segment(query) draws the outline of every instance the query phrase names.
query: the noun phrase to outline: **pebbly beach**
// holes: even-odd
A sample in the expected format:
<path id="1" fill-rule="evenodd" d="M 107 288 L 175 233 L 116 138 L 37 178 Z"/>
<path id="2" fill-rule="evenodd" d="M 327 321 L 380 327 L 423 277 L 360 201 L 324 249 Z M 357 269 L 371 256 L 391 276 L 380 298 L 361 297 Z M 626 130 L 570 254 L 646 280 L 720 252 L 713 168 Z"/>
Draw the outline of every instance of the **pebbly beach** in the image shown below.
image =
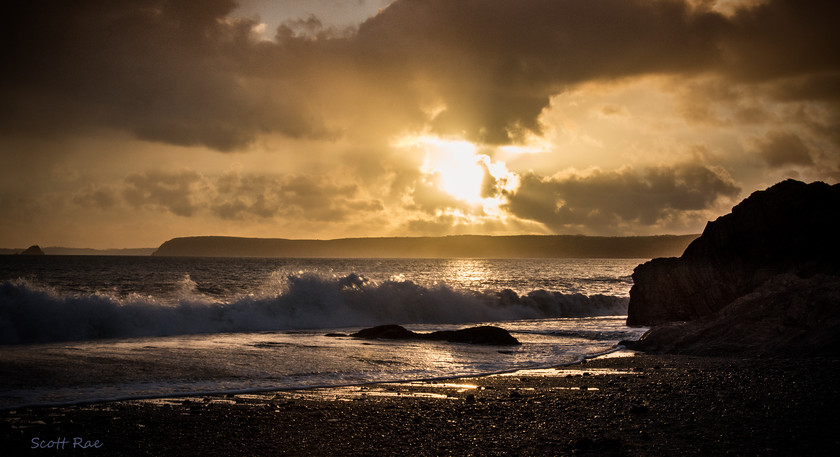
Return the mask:
<path id="1" fill-rule="evenodd" d="M 0 438 L 7 455 L 60 455 L 65 451 L 77 455 L 193 455 L 214 456 L 237 455 L 342 456 L 383 455 L 595 455 L 635 456 L 670 455 L 835 455 L 840 446 L 840 437 L 836 434 L 840 401 L 836 387 L 840 366 L 837 359 L 732 358 L 642 354 L 625 351 L 567 366 L 468 378 L 231 395 L 169 398 L 6 410 L 0 413 Z"/>

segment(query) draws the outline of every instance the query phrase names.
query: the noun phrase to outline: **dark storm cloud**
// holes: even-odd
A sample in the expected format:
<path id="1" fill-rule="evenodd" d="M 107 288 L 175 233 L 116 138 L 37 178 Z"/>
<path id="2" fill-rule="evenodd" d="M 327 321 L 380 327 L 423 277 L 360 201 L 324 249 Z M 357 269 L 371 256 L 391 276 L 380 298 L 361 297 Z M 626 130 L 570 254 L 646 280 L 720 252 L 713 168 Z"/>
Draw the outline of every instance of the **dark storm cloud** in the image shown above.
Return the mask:
<path id="1" fill-rule="evenodd" d="M 0 77 L 0 92 L 5 108 L 0 116 L 0 129 L 6 133 L 53 134 L 68 130 L 83 130 L 99 125 L 128 130 L 141 138 L 181 145 L 205 145 L 221 150 L 229 150 L 246 144 L 260 133 L 276 131 L 292 136 L 315 136 L 325 133 L 305 104 L 305 97 L 293 91 L 276 89 L 276 83 L 262 84 L 256 79 L 253 61 L 260 57 L 261 46 L 251 37 L 252 22 L 245 20 L 222 20 L 236 5 L 228 0 L 192 1 L 141 0 L 125 1 L 42 1 L 18 2 L 18 11 L 6 12 L 6 46 L 7 68 Z M 277 79 L 282 81 L 283 73 L 278 71 Z"/>
<path id="2" fill-rule="evenodd" d="M 716 60 L 715 34 L 723 25 L 722 18 L 715 14 L 694 12 L 682 2 L 670 2 L 613 0 L 581 2 L 573 1 L 536 0 L 532 1 L 478 0 L 453 1 L 441 0 L 397 1 L 378 16 L 363 24 L 356 39 L 360 47 L 374 51 L 373 58 L 379 61 L 401 62 L 416 78 L 425 79 L 440 93 L 448 108 L 436 120 L 436 127 L 443 132 L 468 133 L 471 138 L 494 142 L 506 142 L 517 129 L 540 131 L 537 117 L 548 104 L 550 96 L 563 90 L 566 85 L 592 79 L 607 79 L 646 73 L 697 70 Z"/>
<path id="3" fill-rule="evenodd" d="M 833 24 L 840 11 L 840 3 L 823 0 L 773 0 L 728 17 L 702 6 L 691 7 L 688 2 L 667 0 L 525 1 L 493 0 L 409 0 L 395 2 L 380 15 L 363 24 L 356 38 L 358 48 L 366 50 L 372 61 L 400 63 L 410 78 L 420 79 L 435 88 L 447 108 L 433 121 L 438 133 L 465 134 L 471 139 L 493 143 L 504 143 L 524 132 L 541 132 L 538 116 L 549 104 L 550 97 L 575 84 L 586 81 L 604 81 L 650 74 L 694 75 L 716 73 L 743 83 L 798 79 L 805 94 L 784 93 L 786 97 L 825 97 L 817 91 L 831 89 L 830 81 L 840 73 L 840 29 Z"/>
<path id="4" fill-rule="evenodd" d="M 756 145 L 760 156 L 770 167 L 781 167 L 789 165 L 813 165 L 813 160 L 809 148 L 798 135 L 788 132 L 776 132 L 768 134 L 765 138 L 758 141 Z"/>
<path id="5" fill-rule="evenodd" d="M 623 226 L 658 226 L 679 225 L 680 221 L 676 220 L 682 214 L 713 209 L 720 200 L 731 200 L 737 197 L 740 190 L 726 174 L 705 166 L 693 164 L 683 164 L 676 166 L 653 167 L 639 172 L 631 168 L 609 172 L 597 171 L 589 174 L 547 178 L 529 174 L 522 177 L 521 186 L 515 193 L 508 195 L 507 209 L 518 217 L 539 222 L 558 232 L 567 232 L 571 229 L 585 227 L 595 233 L 610 233 L 611 229 Z"/>
<path id="6" fill-rule="evenodd" d="M 278 29 L 275 42 L 260 41 L 254 32 L 255 21 L 229 17 L 236 4 L 227 0 L 190 1 L 186 0 L 33 0 L 7 10 L 3 33 L 5 70 L 0 77 L 0 130 L 6 134 L 43 135 L 105 127 L 126 130 L 141 138 L 181 145 L 203 145 L 220 150 L 235 150 L 270 132 L 295 137 L 332 138 L 347 126 L 332 119 L 338 115 L 351 119 L 355 128 L 387 134 L 427 122 L 421 108 L 440 101 L 446 108 L 431 121 L 437 133 L 463 134 L 473 140 L 502 144 L 524 133 L 542 131 L 538 117 L 553 95 L 576 83 L 653 74 L 694 74 L 716 72 L 741 81 L 798 80 L 799 97 L 837 97 L 831 83 L 840 73 L 840 28 L 834 26 L 840 3 L 826 0 L 774 0 L 729 16 L 678 0 L 399 0 L 360 26 L 356 33 L 333 33 L 315 18 L 287 22 Z"/>
<path id="7" fill-rule="evenodd" d="M 783 100 L 825 100 L 835 102 L 840 102 L 840 72 L 834 71 L 832 72 L 818 73 L 810 75 L 802 75 L 782 80 L 775 88 L 773 95 L 777 98 Z"/>
<path id="8" fill-rule="evenodd" d="M 742 78 L 757 81 L 808 75 L 819 82 L 829 74 L 836 76 L 840 69 L 840 29 L 836 25 L 840 12 L 840 3 L 832 0 L 771 0 L 757 7 L 742 9 L 734 16 L 722 34 L 719 42 L 724 60 L 723 68 Z"/>

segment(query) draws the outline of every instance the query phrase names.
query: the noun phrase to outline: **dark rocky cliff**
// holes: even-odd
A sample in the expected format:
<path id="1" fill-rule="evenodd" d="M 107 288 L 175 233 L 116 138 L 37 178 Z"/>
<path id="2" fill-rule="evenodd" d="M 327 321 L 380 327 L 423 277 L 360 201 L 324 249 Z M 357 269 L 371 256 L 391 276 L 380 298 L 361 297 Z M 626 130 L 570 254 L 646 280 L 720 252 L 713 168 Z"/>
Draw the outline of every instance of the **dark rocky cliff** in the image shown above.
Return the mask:
<path id="1" fill-rule="evenodd" d="M 665 322 L 691 320 L 717 311 L 734 300 L 752 291 L 775 275 L 788 272 L 807 277 L 817 273 L 837 274 L 840 249 L 840 186 L 821 183 L 808 184 L 788 179 L 763 191 L 756 192 L 733 208 L 732 212 L 708 223 L 702 235 L 691 243 L 679 258 L 655 259 L 637 267 L 632 275 L 634 280 L 628 311 L 628 325 L 653 325 Z"/>
<path id="2" fill-rule="evenodd" d="M 752 292 L 737 299 L 716 313 L 689 322 L 667 323 L 654 327 L 637 342 L 624 342 L 625 346 L 649 352 L 721 356 L 732 355 L 813 356 L 840 357 L 840 277 L 824 275 L 802 278 L 794 274 L 783 274 L 774 277 Z"/>
<path id="3" fill-rule="evenodd" d="M 807 314 L 812 311 L 824 320 L 823 331 L 837 314 L 840 305 L 837 301 L 840 247 L 840 185 L 831 186 L 820 182 L 808 184 L 788 179 L 763 191 L 756 192 L 733 208 L 732 212 L 709 223 L 700 237 L 690 244 L 680 258 L 655 259 L 637 267 L 634 272 L 628 312 L 628 325 L 656 325 L 689 320 L 695 324 L 674 324 L 653 329 L 643 338 L 649 346 L 672 352 L 690 352 L 688 341 L 693 334 L 697 343 L 706 338 L 729 336 L 730 341 L 736 333 L 751 334 L 749 322 L 757 322 L 765 314 Z M 773 323 L 775 333 L 791 336 L 791 328 L 814 330 L 814 320 L 782 319 Z M 809 297 L 810 305 L 792 297 Z M 677 339 L 683 342 L 682 350 L 674 346 Z M 700 321 L 707 331 L 699 333 Z M 755 338 L 756 342 L 766 340 L 765 336 Z M 727 346 L 721 340 L 717 346 Z"/>

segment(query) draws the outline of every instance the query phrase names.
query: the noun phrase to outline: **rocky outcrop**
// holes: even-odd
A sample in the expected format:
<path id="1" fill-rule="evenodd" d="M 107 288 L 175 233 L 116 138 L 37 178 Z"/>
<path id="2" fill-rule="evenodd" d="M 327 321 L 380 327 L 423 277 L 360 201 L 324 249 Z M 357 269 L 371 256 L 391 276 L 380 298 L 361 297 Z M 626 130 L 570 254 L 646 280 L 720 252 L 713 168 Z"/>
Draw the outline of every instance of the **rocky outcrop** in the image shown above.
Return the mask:
<path id="1" fill-rule="evenodd" d="M 840 357 L 840 277 L 819 275 L 808 278 L 802 278 L 793 274 L 782 274 L 771 279 L 751 293 L 737 299 L 716 313 L 688 322 L 669 323 L 654 327 L 639 340 L 621 342 L 628 348 L 657 353 L 675 353 L 691 355 L 734 356 L 759 356 L 763 355 L 784 356 L 819 356 Z"/>
<path id="2" fill-rule="evenodd" d="M 733 208 L 732 212 L 709 223 L 701 237 L 691 243 L 680 258 L 655 259 L 635 268 L 628 310 L 628 325 L 654 325 L 638 342 L 625 342 L 627 346 L 647 351 L 712 355 L 717 354 L 806 353 L 821 354 L 834 353 L 840 340 L 840 240 L 836 234 L 840 219 L 840 185 L 810 184 L 788 180 L 752 195 Z"/>
<path id="3" fill-rule="evenodd" d="M 493 326 L 481 326 L 451 331 L 439 331 L 428 333 L 419 333 L 408 330 L 398 325 L 383 325 L 365 329 L 350 335 L 355 338 L 368 339 L 422 340 L 443 341 L 459 343 L 494 345 L 519 345 L 519 341 L 504 329 Z"/>
<path id="4" fill-rule="evenodd" d="M 28 255 L 35 256 L 39 255 L 41 256 L 45 255 L 45 254 L 38 245 L 34 245 L 19 253 L 21 254 L 18 255 Z"/>
<path id="5" fill-rule="evenodd" d="M 420 334 L 410 331 L 399 325 L 382 325 L 364 329 L 350 335 L 353 337 L 363 339 L 394 339 L 398 340 L 405 339 L 418 339 Z"/>
<path id="6" fill-rule="evenodd" d="M 628 308 L 628 325 L 654 325 L 667 322 L 691 320 L 714 313 L 738 298 L 751 292 L 774 276 L 791 272 L 806 278 L 818 273 L 839 275 L 840 238 L 837 234 L 840 226 L 840 186 L 817 183 L 808 184 L 788 179 L 763 191 L 756 192 L 733 208 L 732 212 L 708 223 L 702 235 L 688 246 L 680 258 L 655 259 L 637 267 L 633 272 L 634 285 L 631 290 Z"/>
<path id="7" fill-rule="evenodd" d="M 451 331 L 438 331 L 422 335 L 423 339 L 436 340 L 440 340 L 449 342 L 475 344 L 496 345 L 517 345 L 521 343 L 507 331 L 501 328 L 493 326 L 481 326 Z"/>

